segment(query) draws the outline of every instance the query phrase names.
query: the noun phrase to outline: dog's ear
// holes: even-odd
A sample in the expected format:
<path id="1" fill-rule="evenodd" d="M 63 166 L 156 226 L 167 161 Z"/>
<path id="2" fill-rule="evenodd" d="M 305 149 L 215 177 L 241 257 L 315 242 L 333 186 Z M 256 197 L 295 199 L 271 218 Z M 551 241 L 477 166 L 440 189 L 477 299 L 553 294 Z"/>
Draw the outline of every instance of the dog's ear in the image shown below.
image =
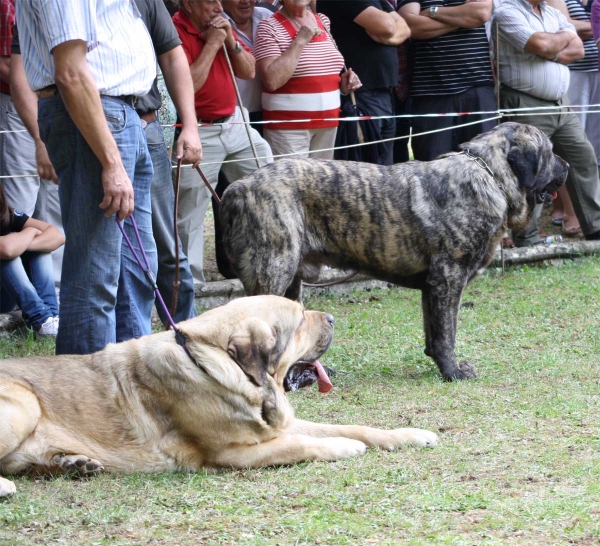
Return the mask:
<path id="1" fill-rule="evenodd" d="M 253 383 L 260 387 L 266 382 L 268 368 L 277 339 L 272 329 L 265 321 L 255 318 L 250 318 L 243 321 L 229 338 L 227 350 L 228 355 L 233 359 Z"/>
<path id="2" fill-rule="evenodd" d="M 507 155 L 507 160 L 510 166 L 517 177 L 520 185 L 527 188 L 533 188 L 536 184 L 536 180 L 538 172 L 538 167 L 541 151 L 535 147 L 512 146 Z"/>

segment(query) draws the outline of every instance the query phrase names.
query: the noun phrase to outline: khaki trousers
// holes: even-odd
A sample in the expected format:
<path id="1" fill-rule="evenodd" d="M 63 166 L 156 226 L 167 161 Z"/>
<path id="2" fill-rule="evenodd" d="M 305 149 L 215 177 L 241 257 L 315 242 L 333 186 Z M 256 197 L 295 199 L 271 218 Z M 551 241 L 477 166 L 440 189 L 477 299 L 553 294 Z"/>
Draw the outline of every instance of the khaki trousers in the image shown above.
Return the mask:
<path id="1" fill-rule="evenodd" d="M 600 184 L 594 149 L 588 140 L 577 115 L 568 111 L 569 100 L 566 96 L 557 101 L 547 101 L 533 97 L 509 88 L 503 87 L 500 92 L 501 109 L 544 107 L 542 106 L 562 106 L 561 110 L 536 110 L 521 116 L 505 117 L 505 120 L 533 125 L 545 133 L 553 143 L 555 153 L 570 164 L 566 187 L 583 232 L 586 236 L 600 231 Z M 534 215 L 530 223 L 523 231 L 512 235 L 516 246 L 526 246 L 540 242 L 537 224 L 537 215 Z M 539 115 L 543 113 L 552 115 Z"/>

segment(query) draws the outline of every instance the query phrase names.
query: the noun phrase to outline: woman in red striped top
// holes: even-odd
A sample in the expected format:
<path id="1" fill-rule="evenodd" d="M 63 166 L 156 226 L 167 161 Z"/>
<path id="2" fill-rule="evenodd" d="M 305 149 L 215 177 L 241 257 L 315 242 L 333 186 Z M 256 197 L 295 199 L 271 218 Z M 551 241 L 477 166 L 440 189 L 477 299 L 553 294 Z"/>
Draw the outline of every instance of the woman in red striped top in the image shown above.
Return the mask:
<path id="1" fill-rule="evenodd" d="M 362 85 L 350 68 L 339 77 L 345 63 L 329 33 L 329 19 L 321 14 L 313 14 L 308 7 L 310 0 L 282 0 L 282 9 L 271 17 L 260 22 L 257 28 L 254 53 L 257 69 L 264 86 L 262 100 L 264 120 L 278 122 L 265 125 L 264 137 L 269 143 L 275 155 L 293 153 L 323 159 L 333 159 L 333 150 L 317 151 L 334 147 L 338 123 L 337 119 L 324 122 L 323 118 L 338 118 L 340 107 L 340 91 L 346 94 Z M 294 122 L 288 120 L 310 120 Z"/>

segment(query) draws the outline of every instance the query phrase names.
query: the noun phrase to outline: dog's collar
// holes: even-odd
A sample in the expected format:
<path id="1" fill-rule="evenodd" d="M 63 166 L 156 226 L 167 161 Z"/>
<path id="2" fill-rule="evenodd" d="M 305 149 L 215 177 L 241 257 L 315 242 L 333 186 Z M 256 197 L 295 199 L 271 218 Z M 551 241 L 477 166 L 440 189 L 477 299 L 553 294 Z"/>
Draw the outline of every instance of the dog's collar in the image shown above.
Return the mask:
<path id="1" fill-rule="evenodd" d="M 471 153 L 468 148 L 467 149 L 463 149 L 461 153 L 465 154 L 469 159 L 475 162 L 478 166 L 486 171 L 497 183 L 501 190 L 505 191 L 505 187 L 495 176 L 492 170 L 482 158 Z"/>
<path id="2" fill-rule="evenodd" d="M 485 170 L 495 179 L 494 173 L 484 160 L 480 157 L 474 155 L 470 153 L 469 149 L 465 149 L 461 151 L 464 154 L 470 159 L 476 163 L 479 166 Z"/>

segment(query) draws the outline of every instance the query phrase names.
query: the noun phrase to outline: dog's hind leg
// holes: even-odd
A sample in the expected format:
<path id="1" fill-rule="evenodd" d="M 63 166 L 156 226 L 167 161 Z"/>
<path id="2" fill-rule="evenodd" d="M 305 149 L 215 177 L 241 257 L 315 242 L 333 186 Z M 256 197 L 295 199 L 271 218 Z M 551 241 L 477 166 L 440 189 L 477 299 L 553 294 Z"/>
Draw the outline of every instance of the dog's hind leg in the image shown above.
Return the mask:
<path id="1" fill-rule="evenodd" d="M 10 382 L 3 382 L 0 378 L 0 469 L 4 468 L 11 472 L 26 470 L 6 464 L 7 459 L 35 429 L 41 414 L 40 406 L 37 397 L 31 391 L 24 387 Z M 16 490 L 14 483 L 0 476 L 0 497 L 5 497 L 14 494 Z"/>
<path id="2" fill-rule="evenodd" d="M 444 256 L 437 256 L 432 259 L 425 286 L 422 290 L 422 303 L 426 344 L 425 353 L 434 359 L 443 377 L 447 380 L 474 379 L 477 375 L 475 367 L 467 362 L 457 362 L 454 351 L 456 336 L 458 315 L 462 293 L 469 277 L 464 268 Z"/>
<path id="3" fill-rule="evenodd" d="M 69 475 L 76 475 L 85 476 L 102 472 L 104 469 L 103 464 L 84 455 L 75 454 L 69 455 L 62 453 L 54 457 L 52 464 L 49 470 L 52 473 L 57 473 Z"/>

